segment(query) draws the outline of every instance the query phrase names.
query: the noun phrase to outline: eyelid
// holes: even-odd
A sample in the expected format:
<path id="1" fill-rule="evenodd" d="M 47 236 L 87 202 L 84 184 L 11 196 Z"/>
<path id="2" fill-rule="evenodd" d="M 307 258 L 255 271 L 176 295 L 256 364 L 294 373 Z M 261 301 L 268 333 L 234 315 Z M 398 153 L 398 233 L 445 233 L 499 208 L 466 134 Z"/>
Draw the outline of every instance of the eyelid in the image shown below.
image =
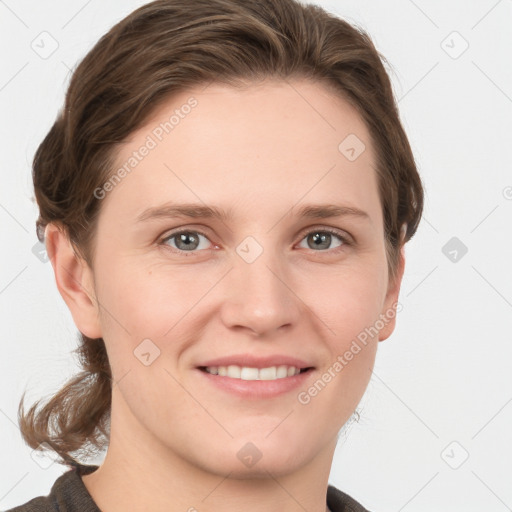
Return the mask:
<path id="1" fill-rule="evenodd" d="M 315 231 L 322 232 L 326 232 L 332 234 L 339 237 L 346 245 L 354 245 L 355 241 L 353 237 L 343 229 L 325 225 L 316 225 L 305 228 L 300 233 L 300 241 L 308 234 Z M 328 251 L 322 251 L 325 252 L 330 252 Z"/>
<path id="2" fill-rule="evenodd" d="M 158 244 L 163 245 L 168 247 L 175 252 L 178 250 L 168 246 L 164 243 L 168 240 L 182 233 L 196 233 L 203 236 L 209 240 L 213 244 L 210 239 L 206 232 L 201 229 L 196 228 L 192 227 L 183 227 L 181 228 L 176 228 L 167 233 L 161 237 L 158 238 Z M 190 253 L 197 252 L 199 251 L 190 251 Z M 179 251 L 182 252 L 187 252 L 185 251 Z"/>

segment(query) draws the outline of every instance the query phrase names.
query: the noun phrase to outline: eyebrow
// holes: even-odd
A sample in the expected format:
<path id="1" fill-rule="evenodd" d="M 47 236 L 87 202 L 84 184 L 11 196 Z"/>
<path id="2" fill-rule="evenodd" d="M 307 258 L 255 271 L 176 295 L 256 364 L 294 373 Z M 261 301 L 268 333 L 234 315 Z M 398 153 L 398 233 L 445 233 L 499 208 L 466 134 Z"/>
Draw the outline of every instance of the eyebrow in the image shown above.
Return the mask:
<path id="1" fill-rule="evenodd" d="M 211 218 L 218 219 L 224 222 L 234 219 L 232 209 L 226 211 L 218 207 L 204 205 L 193 203 L 178 203 L 170 202 L 159 206 L 146 209 L 137 217 L 137 222 L 144 222 L 164 218 Z M 298 218 L 322 219 L 348 216 L 362 219 L 371 220 L 369 215 L 364 211 L 356 207 L 330 204 L 323 204 L 315 205 L 311 204 L 302 206 L 297 212 Z"/>

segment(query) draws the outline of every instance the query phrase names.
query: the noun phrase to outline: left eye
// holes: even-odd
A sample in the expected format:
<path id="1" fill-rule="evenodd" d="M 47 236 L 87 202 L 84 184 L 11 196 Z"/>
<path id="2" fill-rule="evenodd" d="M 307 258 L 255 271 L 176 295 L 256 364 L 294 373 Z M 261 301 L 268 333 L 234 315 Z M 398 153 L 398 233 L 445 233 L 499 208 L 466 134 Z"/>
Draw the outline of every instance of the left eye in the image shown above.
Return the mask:
<path id="1" fill-rule="evenodd" d="M 201 248 L 201 238 L 208 240 L 206 235 L 197 231 L 182 231 L 173 233 L 163 239 L 162 243 L 168 246 L 167 242 L 171 240 L 175 240 L 175 246 L 170 248 L 183 252 L 196 252 L 195 249 L 208 249 L 208 244 Z M 337 238 L 340 243 L 333 249 L 337 249 L 342 246 L 349 245 L 348 239 L 336 231 L 321 229 L 317 229 L 306 233 L 301 240 L 306 240 L 308 247 L 314 250 L 321 249 L 329 249 L 332 242 L 333 237 Z"/>
<path id="2" fill-rule="evenodd" d="M 162 241 L 164 244 L 169 240 L 175 239 L 177 247 L 173 247 L 180 251 L 185 251 L 190 252 L 197 248 L 200 244 L 199 236 L 207 239 L 206 235 L 199 232 L 193 231 L 181 231 L 168 236 Z"/>

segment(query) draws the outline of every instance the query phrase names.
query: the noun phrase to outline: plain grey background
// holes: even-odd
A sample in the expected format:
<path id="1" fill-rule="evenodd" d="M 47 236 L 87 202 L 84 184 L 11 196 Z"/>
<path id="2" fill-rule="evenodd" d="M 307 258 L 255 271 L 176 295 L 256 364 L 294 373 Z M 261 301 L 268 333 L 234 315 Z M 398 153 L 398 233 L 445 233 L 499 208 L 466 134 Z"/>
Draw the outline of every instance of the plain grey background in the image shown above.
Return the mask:
<path id="1" fill-rule="evenodd" d="M 425 213 L 418 233 L 406 247 L 406 269 L 400 299 L 403 305 L 393 337 L 380 344 L 372 380 L 362 401 L 360 421 L 343 430 L 333 463 L 330 482 L 352 495 L 372 511 L 389 512 L 512 510 L 512 371 L 512 276 L 510 271 L 512 203 L 512 0 L 489 1 L 335 0 L 314 2 L 367 30 L 388 61 L 403 124 L 409 136 L 426 189 Z M 27 388 L 27 404 L 57 391 L 78 369 L 71 353 L 76 346 L 77 330 L 56 288 L 50 262 L 44 263 L 34 254 L 36 209 L 31 180 L 31 159 L 62 105 L 71 70 L 106 30 L 145 1 L 28 1 L 0 0 L 0 36 L 2 63 L 0 70 L 0 214 L 1 244 L 0 285 L 1 345 L 0 450 L 3 462 L 0 471 L 0 509 L 4 510 L 46 493 L 65 468 L 34 456 L 20 438 L 16 414 L 22 391 Z"/>

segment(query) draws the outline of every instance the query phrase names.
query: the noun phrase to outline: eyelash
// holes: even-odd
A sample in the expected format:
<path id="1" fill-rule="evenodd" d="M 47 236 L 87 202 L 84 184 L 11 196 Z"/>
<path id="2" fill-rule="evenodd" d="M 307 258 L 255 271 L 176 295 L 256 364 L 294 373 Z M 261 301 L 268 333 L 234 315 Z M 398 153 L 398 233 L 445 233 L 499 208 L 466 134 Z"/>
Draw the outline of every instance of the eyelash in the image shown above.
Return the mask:
<path id="1" fill-rule="evenodd" d="M 354 244 L 344 235 L 337 230 L 330 228 L 323 227 L 321 228 L 314 228 L 302 233 L 300 240 L 301 242 L 308 235 L 315 233 L 328 233 L 338 238 L 342 243 L 342 245 L 336 248 L 328 250 L 313 251 L 313 252 L 324 253 L 336 253 L 343 249 L 346 246 L 350 246 Z M 181 234 L 188 233 L 198 234 L 201 235 L 209 240 L 208 235 L 200 230 L 194 229 L 179 229 L 181 230 L 173 231 L 160 240 L 159 245 L 163 246 L 164 248 L 172 251 L 173 253 L 187 256 L 199 253 L 200 251 L 184 251 L 170 246 L 165 242 Z"/>

